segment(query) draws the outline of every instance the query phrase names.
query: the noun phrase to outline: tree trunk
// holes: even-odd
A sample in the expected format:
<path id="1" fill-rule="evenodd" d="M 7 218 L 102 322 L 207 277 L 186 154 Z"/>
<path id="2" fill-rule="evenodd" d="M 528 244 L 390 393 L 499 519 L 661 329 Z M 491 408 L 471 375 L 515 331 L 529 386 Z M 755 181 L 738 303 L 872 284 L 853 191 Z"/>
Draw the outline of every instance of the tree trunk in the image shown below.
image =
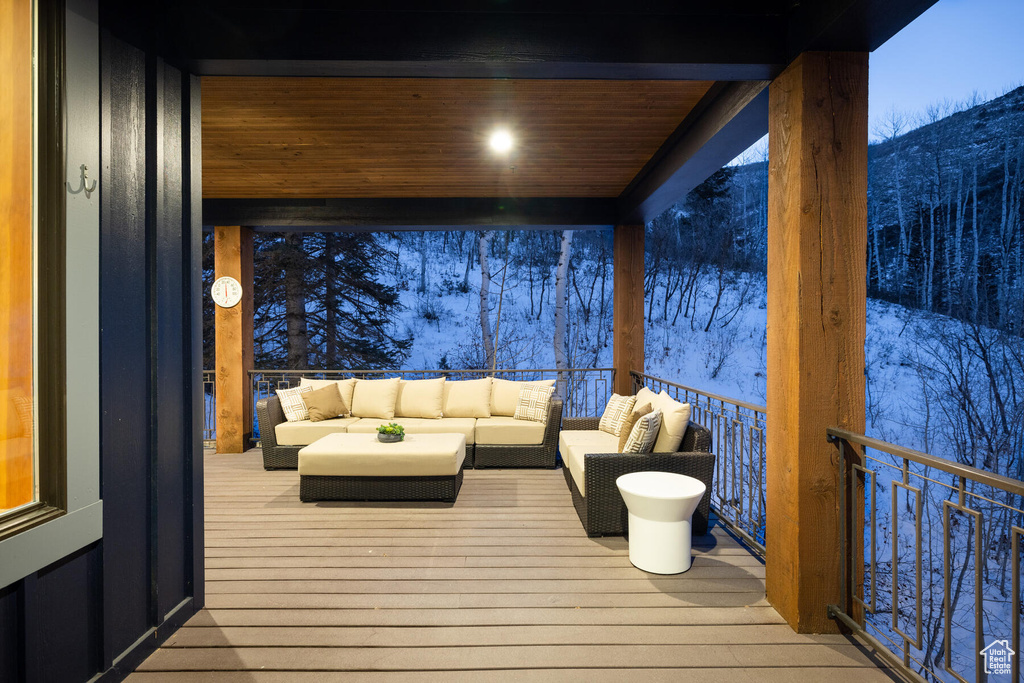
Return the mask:
<path id="1" fill-rule="evenodd" d="M 425 293 L 427 289 L 427 277 L 426 273 L 427 267 L 427 250 L 426 231 L 422 231 L 420 234 L 419 246 L 420 254 L 420 265 L 421 267 L 419 285 L 417 291 L 421 294 Z"/>
<path id="2" fill-rule="evenodd" d="M 288 233 L 284 239 L 287 256 L 285 260 L 285 300 L 288 353 L 287 361 L 289 369 L 304 369 L 308 367 L 308 335 L 306 315 L 306 290 L 304 277 L 305 269 L 304 235 L 300 233 Z"/>
<path id="3" fill-rule="evenodd" d="M 325 327 L 324 331 L 325 341 L 325 356 L 327 369 L 337 369 L 339 365 L 339 352 L 337 334 L 337 319 L 338 279 L 335 274 L 335 266 L 338 254 L 338 236 L 333 233 L 325 233 L 325 260 Z"/>
<path id="4" fill-rule="evenodd" d="M 573 231 L 565 230 L 562 234 L 559 257 L 556 271 L 555 288 L 555 297 L 554 352 L 556 368 L 560 370 L 568 369 L 569 365 L 567 348 L 568 326 L 568 295 L 567 278 L 573 235 Z M 559 386 L 565 386 L 566 377 L 561 376 L 565 373 L 559 373 Z"/>
<path id="5" fill-rule="evenodd" d="M 480 298 L 480 318 L 482 337 L 482 342 L 484 350 L 486 368 L 495 369 L 495 357 L 494 342 L 491 330 L 489 314 L 490 275 L 488 267 L 488 251 L 490 242 L 495 231 L 486 231 L 479 233 L 478 247 L 481 275 Z"/>

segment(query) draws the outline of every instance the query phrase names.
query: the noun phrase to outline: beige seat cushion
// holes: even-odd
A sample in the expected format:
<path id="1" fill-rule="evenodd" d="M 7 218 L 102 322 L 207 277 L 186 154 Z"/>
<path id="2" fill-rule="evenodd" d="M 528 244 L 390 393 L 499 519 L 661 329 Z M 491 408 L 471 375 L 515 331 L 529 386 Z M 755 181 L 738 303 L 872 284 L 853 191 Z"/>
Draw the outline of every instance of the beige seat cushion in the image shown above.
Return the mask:
<path id="1" fill-rule="evenodd" d="M 584 469 L 585 463 L 584 456 L 589 453 L 617 453 L 618 438 L 601 430 L 566 430 L 559 433 L 559 451 L 562 457 L 564 466 L 568 467 L 576 485 L 582 496 L 586 495 Z"/>
<path id="2" fill-rule="evenodd" d="M 518 445 L 538 445 L 543 443 L 546 426 L 545 423 L 526 420 L 519 420 L 505 416 L 493 416 L 489 418 L 480 418 L 476 420 L 476 444 Z"/>
<path id="3" fill-rule="evenodd" d="M 653 449 L 654 453 L 670 453 L 677 452 L 689 423 L 691 415 L 691 403 L 682 403 L 671 398 L 666 392 L 662 391 L 657 397 L 658 402 L 654 404 L 655 408 L 662 411 L 663 416 L 662 423 Z"/>
<path id="4" fill-rule="evenodd" d="M 472 418 L 443 418 L 438 420 L 419 418 L 396 418 L 392 421 L 403 426 L 407 433 L 429 433 L 433 434 L 446 433 L 457 433 L 463 435 L 468 446 L 475 443 L 475 432 L 476 420 Z M 383 423 L 378 419 L 365 418 L 348 427 L 348 433 L 376 433 L 376 427 Z"/>
<path id="5" fill-rule="evenodd" d="M 400 380 L 395 406 L 395 417 L 410 417 L 417 418 L 438 419 L 442 418 L 442 410 L 443 390 L 445 383 L 445 377 L 435 379 L 411 380 Z"/>
<path id="6" fill-rule="evenodd" d="M 465 440 L 460 434 L 407 434 L 403 441 L 396 443 L 379 443 L 375 434 L 335 434 L 326 437 L 300 450 L 298 456 L 298 471 L 300 475 L 313 476 L 448 476 L 458 474 L 465 457 Z"/>
<path id="7" fill-rule="evenodd" d="M 376 418 L 390 420 L 395 416 L 395 406 L 399 384 L 399 378 L 376 380 L 356 380 L 351 407 L 353 417 L 368 418 Z"/>
<path id="8" fill-rule="evenodd" d="M 329 434 L 346 432 L 349 426 L 356 423 L 359 419 L 349 417 L 324 420 L 317 422 L 312 422 L 308 420 L 281 423 L 275 426 L 275 434 L 278 445 L 305 446 Z"/>
<path id="9" fill-rule="evenodd" d="M 475 380 L 445 381 L 443 392 L 443 417 L 480 418 L 490 417 L 491 377 Z"/>
<path id="10" fill-rule="evenodd" d="M 344 403 L 351 410 L 354 387 L 357 380 L 354 378 L 339 380 L 303 378 L 300 379 L 300 387 L 305 386 L 310 386 L 315 390 L 323 388 L 331 384 L 337 384 Z"/>
<path id="11" fill-rule="evenodd" d="M 522 389 L 528 386 L 554 387 L 555 379 L 532 381 L 515 381 L 500 379 L 493 379 L 491 389 L 490 416 L 513 416 L 515 412 Z"/>

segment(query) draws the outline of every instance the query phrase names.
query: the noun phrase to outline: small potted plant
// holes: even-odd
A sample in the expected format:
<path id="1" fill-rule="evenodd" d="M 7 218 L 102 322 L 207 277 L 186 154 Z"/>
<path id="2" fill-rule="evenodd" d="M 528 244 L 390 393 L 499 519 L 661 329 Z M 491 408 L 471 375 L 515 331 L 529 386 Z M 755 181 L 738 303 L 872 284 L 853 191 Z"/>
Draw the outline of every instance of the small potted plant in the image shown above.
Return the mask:
<path id="1" fill-rule="evenodd" d="M 404 427 L 393 422 L 388 424 L 382 424 L 377 427 L 378 437 L 378 441 L 385 443 L 394 443 L 404 440 Z"/>

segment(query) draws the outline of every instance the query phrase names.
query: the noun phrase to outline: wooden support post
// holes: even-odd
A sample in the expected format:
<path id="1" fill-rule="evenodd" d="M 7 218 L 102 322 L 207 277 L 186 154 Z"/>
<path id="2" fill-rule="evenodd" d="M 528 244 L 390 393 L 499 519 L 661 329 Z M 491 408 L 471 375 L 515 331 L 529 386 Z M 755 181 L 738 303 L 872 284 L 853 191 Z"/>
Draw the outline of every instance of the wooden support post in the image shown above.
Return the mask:
<path id="1" fill-rule="evenodd" d="M 836 632 L 836 624 L 827 617 L 826 605 L 840 602 L 840 522 L 835 448 L 825 440 L 829 425 L 863 433 L 865 422 L 864 352 L 866 304 L 866 238 L 868 58 L 867 53 L 804 53 L 770 85 L 768 240 L 768 387 L 766 581 L 768 600 L 797 632 Z"/>
<path id="2" fill-rule="evenodd" d="M 632 394 L 632 387 L 629 374 L 630 370 L 644 372 L 644 277 L 645 273 L 644 252 L 644 225 L 622 225 L 614 228 L 614 246 L 613 363 L 616 371 L 613 392 L 620 394 Z"/>
<path id="3" fill-rule="evenodd" d="M 248 372 L 253 368 L 253 232 L 249 228 L 236 226 L 217 226 L 214 234 L 215 266 L 215 279 L 226 276 L 234 277 L 241 284 L 243 293 L 240 303 L 230 308 L 215 307 L 216 403 L 216 440 L 218 453 L 241 453 L 249 448 L 252 431 L 252 393 Z"/>

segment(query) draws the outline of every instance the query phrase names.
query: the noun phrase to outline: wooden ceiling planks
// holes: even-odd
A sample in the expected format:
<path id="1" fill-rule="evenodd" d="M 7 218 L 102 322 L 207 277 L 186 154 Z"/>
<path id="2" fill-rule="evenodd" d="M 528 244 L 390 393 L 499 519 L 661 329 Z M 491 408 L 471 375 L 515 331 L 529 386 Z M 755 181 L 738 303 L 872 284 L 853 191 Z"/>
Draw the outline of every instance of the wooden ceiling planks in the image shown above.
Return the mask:
<path id="1" fill-rule="evenodd" d="M 645 81 L 464 79 L 202 77 L 203 195 L 208 198 L 580 197 L 617 197 L 713 84 L 707 81 Z M 502 157 L 489 150 L 488 137 L 498 126 L 510 129 L 516 142 L 513 152 Z"/>

